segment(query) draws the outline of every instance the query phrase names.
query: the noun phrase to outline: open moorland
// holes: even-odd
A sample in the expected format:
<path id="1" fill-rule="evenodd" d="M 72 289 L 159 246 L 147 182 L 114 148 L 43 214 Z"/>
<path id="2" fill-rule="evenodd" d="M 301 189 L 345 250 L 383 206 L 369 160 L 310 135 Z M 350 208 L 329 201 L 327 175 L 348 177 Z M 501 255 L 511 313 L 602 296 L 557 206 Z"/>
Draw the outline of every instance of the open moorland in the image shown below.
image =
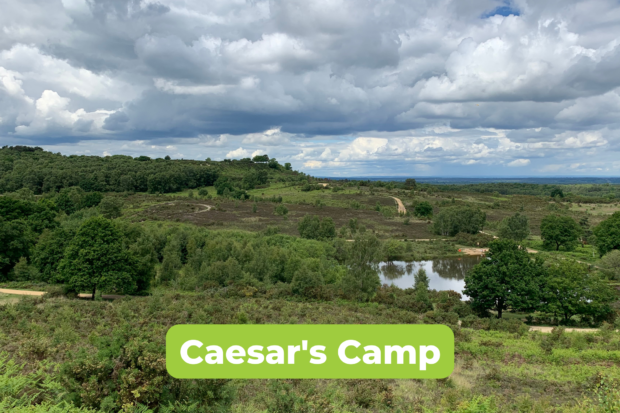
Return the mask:
<path id="1" fill-rule="evenodd" d="M 413 178 L 403 182 L 324 180 L 306 175 L 267 157 L 219 162 L 140 158 L 64 156 L 26 147 L 4 147 L 0 155 L 0 411 L 31 412 L 589 412 L 620 412 L 620 187 L 616 185 L 551 185 L 519 184 L 433 185 L 416 183 Z M 175 324 L 446 324 L 453 330 L 456 342 L 456 367 L 450 378 L 439 380 L 178 380 L 167 374 L 165 363 L 165 334 Z M 431 287 L 436 280 L 462 283 L 460 291 Z M 485 258 L 466 265 L 466 253 L 485 254 Z M 410 276 L 412 282 L 402 289 L 392 282 Z M 23 295 L 10 290 L 39 291 L 43 295 Z M 530 330 L 532 326 L 550 327 L 551 333 Z M 588 328 L 587 332 L 569 332 L 568 328 Z M 407 211 L 398 211 L 398 199 Z"/>

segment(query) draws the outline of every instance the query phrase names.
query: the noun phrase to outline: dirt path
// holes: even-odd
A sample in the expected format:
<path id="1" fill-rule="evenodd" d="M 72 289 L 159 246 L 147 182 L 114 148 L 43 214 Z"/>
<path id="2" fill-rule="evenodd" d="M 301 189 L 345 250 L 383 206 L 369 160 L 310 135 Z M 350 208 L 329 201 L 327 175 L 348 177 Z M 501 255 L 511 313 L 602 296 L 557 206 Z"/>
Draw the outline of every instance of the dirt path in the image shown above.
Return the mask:
<path id="1" fill-rule="evenodd" d="M 589 333 L 593 333 L 598 331 L 598 329 L 594 328 L 565 328 L 565 332 L 570 332 Z M 538 331 L 544 333 L 551 333 L 554 327 L 536 326 L 531 326 L 529 330 L 532 331 Z"/>
<path id="2" fill-rule="evenodd" d="M 38 296 L 42 296 L 47 293 L 46 292 L 36 291 L 22 290 L 4 289 L 0 289 L 0 293 L 10 294 L 19 295 Z"/>
<path id="3" fill-rule="evenodd" d="M 206 208 L 206 209 L 199 211 L 193 213 L 199 213 L 206 212 L 215 207 L 209 205 L 203 204 L 197 204 L 204 207 Z"/>
<path id="4" fill-rule="evenodd" d="M 483 231 L 479 231 L 480 233 L 492 236 L 495 240 L 496 239 L 499 237 L 496 236 Z"/>
<path id="5" fill-rule="evenodd" d="M 400 199 L 395 197 L 390 197 L 393 198 L 395 200 L 398 206 L 398 213 L 401 214 L 406 214 L 407 211 L 403 203 Z"/>
<path id="6" fill-rule="evenodd" d="M 17 290 L 9 289 L 0 289 L 0 293 L 16 295 L 29 296 L 42 296 L 47 293 L 44 291 Z M 125 295 L 102 295 L 102 298 L 107 299 L 116 299 L 123 298 Z M 93 294 L 87 293 L 81 293 L 77 295 L 80 298 L 91 298 Z"/>

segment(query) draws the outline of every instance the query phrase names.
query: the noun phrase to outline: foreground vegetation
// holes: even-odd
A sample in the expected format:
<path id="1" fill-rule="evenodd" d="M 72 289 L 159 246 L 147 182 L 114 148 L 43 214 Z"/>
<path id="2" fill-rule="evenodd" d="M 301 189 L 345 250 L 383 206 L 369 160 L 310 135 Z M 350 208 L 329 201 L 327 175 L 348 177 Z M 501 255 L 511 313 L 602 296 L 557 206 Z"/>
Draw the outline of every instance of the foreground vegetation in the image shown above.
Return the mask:
<path id="1" fill-rule="evenodd" d="M 617 185 L 579 186 L 500 184 L 469 186 L 418 185 L 412 178 L 404 182 L 334 181 L 314 179 L 266 157 L 225 162 L 116 157 L 65 157 L 33 148 L 17 147 L 0 149 L 0 287 L 48 291 L 43 297 L 0 296 L 0 411 L 115 412 L 473 412 L 620 411 L 620 301 L 620 210 Z M 456 371 L 447 380 L 175 380 L 165 372 L 165 334 L 172 325 L 187 323 L 323 323 L 327 324 L 442 323 L 456 333 Z M 467 301 L 457 292 L 431 290 L 425 270 L 417 271 L 411 289 L 382 285 L 377 272 L 382 261 L 461 257 L 467 249 L 485 249 L 486 257 L 465 276 Z M 531 331 L 525 323 L 557 326 L 550 335 Z M 596 333 L 565 332 L 561 326 L 598 327 Z M 393 197 L 403 201 L 407 211 L 399 213 Z"/>

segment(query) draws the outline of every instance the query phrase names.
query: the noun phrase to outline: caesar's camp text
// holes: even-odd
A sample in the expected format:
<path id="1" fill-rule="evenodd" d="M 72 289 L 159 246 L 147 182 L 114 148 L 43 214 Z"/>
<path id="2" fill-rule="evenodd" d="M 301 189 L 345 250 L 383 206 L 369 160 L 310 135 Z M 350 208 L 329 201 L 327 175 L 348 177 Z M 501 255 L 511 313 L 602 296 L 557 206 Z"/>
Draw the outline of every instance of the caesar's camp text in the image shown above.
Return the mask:
<path id="1" fill-rule="evenodd" d="M 177 325 L 169 330 L 166 340 L 166 362 L 169 373 L 178 378 L 445 378 L 452 372 L 454 365 L 454 337 L 452 331 L 445 325 Z"/>

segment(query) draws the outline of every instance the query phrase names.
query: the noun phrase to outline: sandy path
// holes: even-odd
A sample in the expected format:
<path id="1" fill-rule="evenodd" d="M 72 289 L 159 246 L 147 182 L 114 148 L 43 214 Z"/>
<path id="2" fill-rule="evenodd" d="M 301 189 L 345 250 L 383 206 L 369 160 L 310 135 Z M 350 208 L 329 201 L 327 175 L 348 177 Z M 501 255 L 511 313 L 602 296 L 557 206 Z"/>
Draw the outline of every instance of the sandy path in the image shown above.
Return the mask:
<path id="1" fill-rule="evenodd" d="M 496 236 L 483 231 L 479 231 L 480 233 L 485 234 L 491 236 L 495 239 L 498 239 L 498 237 Z"/>
<path id="2" fill-rule="evenodd" d="M 199 211 L 193 213 L 200 213 L 208 211 L 214 207 L 209 205 L 203 204 L 197 204 L 204 207 L 207 209 Z"/>
<path id="3" fill-rule="evenodd" d="M 390 197 L 393 198 L 395 200 L 398 206 L 398 213 L 401 214 L 406 214 L 406 209 L 403 203 L 400 199 L 395 197 Z"/>
<path id="4" fill-rule="evenodd" d="M 565 328 L 565 332 L 570 332 L 589 333 L 593 333 L 598 331 L 598 329 L 594 328 Z M 544 333 L 551 333 L 554 327 L 536 326 L 531 326 L 529 331 L 538 331 Z"/>
<path id="5" fill-rule="evenodd" d="M 467 255 L 485 255 L 488 250 L 488 248 L 463 248 L 459 251 Z M 530 248 L 527 248 L 527 252 L 530 253 L 538 253 L 538 251 Z"/>
<path id="6" fill-rule="evenodd" d="M 11 294 L 18 295 L 39 296 L 46 294 L 46 292 L 34 291 L 22 290 L 4 289 L 0 289 L 0 293 Z"/>

